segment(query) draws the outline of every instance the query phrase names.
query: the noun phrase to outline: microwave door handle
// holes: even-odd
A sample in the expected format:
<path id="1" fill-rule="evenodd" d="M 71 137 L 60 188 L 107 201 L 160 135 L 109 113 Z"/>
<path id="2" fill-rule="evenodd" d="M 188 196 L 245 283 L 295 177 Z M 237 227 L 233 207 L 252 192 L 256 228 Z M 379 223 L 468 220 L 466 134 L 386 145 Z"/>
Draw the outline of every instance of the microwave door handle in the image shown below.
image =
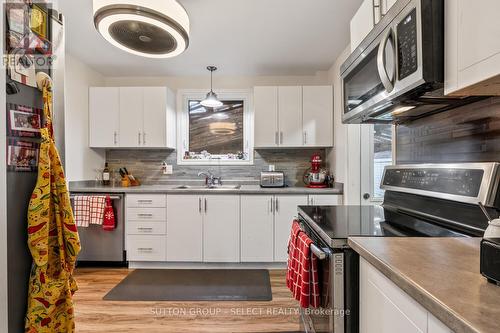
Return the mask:
<path id="1" fill-rule="evenodd" d="M 388 93 L 392 92 L 394 88 L 394 83 L 396 75 L 391 79 L 388 74 L 386 69 L 384 57 L 387 44 L 389 38 L 393 38 L 393 42 L 395 45 L 395 36 L 391 27 L 383 37 L 379 46 L 377 57 L 377 64 L 378 72 L 384 87 Z M 395 67 L 397 66 L 396 57 L 396 53 L 394 58 Z M 394 45 L 394 54 L 396 52 L 396 48 Z"/>

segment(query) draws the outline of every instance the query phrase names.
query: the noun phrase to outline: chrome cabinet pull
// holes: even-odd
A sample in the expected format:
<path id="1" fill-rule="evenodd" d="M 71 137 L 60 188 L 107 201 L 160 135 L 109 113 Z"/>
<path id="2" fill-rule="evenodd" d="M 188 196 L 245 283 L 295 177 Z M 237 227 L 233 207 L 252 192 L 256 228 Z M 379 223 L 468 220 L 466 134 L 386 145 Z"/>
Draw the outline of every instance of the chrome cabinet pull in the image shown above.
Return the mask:
<path id="1" fill-rule="evenodd" d="M 137 250 L 141 252 L 153 252 L 153 248 L 138 248 Z"/>
<path id="2" fill-rule="evenodd" d="M 146 134 L 147 133 L 143 132 L 143 145 L 146 145 Z"/>
<path id="3" fill-rule="evenodd" d="M 138 145 L 141 145 L 141 133 L 139 130 L 138 135 Z"/>
<path id="4" fill-rule="evenodd" d="M 149 227 L 150 228 L 143 227 L 139 227 L 137 228 L 139 232 L 150 233 L 153 231 L 153 228 Z"/>
<path id="5" fill-rule="evenodd" d="M 275 144 L 279 144 L 279 135 L 277 130 L 275 133 Z"/>
<path id="6" fill-rule="evenodd" d="M 114 131 L 114 145 L 117 145 L 117 133 L 118 132 Z"/>
<path id="7" fill-rule="evenodd" d="M 280 144 L 283 144 L 283 132 L 280 132 Z"/>
<path id="8" fill-rule="evenodd" d="M 207 212 L 207 198 L 205 198 L 204 201 L 204 208 L 206 214 Z"/>
<path id="9" fill-rule="evenodd" d="M 275 208 L 274 207 L 274 201 L 272 197 L 271 200 L 271 213 L 274 213 Z"/>
<path id="10" fill-rule="evenodd" d="M 138 217 L 151 217 L 149 218 L 153 217 L 153 214 L 141 213 L 137 214 Z"/>
<path id="11" fill-rule="evenodd" d="M 279 212 L 279 199 L 277 198 L 275 198 L 275 211 L 278 212 Z"/>
<path id="12" fill-rule="evenodd" d="M 307 142 L 307 131 L 304 131 L 304 143 L 306 146 Z"/>
<path id="13" fill-rule="evenodd" d="M 139 203 L 151 203 L 154 201 L 152 200 L 140 199 L 136 201 Z"/>
<path id="14" fill-rule="evenodd" d="M 199 198 L 199 211 L 200 215 L 202 211 L 202 200 L 200 196 Z"/>

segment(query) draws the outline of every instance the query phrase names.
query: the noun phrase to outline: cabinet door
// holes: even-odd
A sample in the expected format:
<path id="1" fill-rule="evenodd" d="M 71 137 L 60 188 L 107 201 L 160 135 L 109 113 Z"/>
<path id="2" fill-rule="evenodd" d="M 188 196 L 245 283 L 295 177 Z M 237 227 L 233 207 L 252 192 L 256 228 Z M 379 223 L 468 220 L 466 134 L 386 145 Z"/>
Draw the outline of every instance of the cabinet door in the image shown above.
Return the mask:
<path id="1" fill-rule="evenodd" d="M 119 146 L 119 88 L 101 87 L 91 87 L 89 91 L 89 146 L 95 148 L 106 148 Z"/>
<path id="2" fill-rule="evenodd" d="M 304 146 L 321 147 L 329 147 L 333 146 L 333 86 L 303 86 L 303 126 Z"/>
<path id="3" fill-rule="evenodd" d="M 302 130 L 302 87 L 298 86 L 292 86 L 288 87 L 278 87 L 278 104 L 279 114 L 278 118 L 279 124 L 279 142 L 281 147 L 299 147 L 303 145 Z"/>
<path id="4" fill-rule="evenodd" d="M 120 147 L 138 147 L 143 146 L 142 140 L 143 124 L 143 89 L 135 87 L 124 87 L 120 89 Z"/>
<path id="5" fill-rule="evenodd" d="M 281 195 L 275 197 L 275 215 L 274 238 L 274 261 L 279 262 L 285 262 L 287 259 L 287 242 L 290 234 L 292 222 L 295 217 L 297 217 L 298 213 L 297 207 L 301 205 L 307 205 L 308 197 L 305 195 Z"/>
<path id="6" fill-rule="evenodd" d="M 498 15 L 500 12 L 500 1 L 496 0 L 482 0 L 480 1 L 458 0 L 458 59 L 459 79 L 464 87 L 490 78 L 500 74 L 500 25 L 498 21 Z"/>
<path id="7" fill-rule="evenodd" d="M 203 222 L 203 262 L 240 262 L 240 198 L 236 195 L 208 195 L 204 197 L 203 204 L 204 217 Z"/>
<path id="8" fill-rule="evenodd" d="M 362 258 L 360 260 L 360 333 L 418 333 L 427 332 L 427 311 L 375 268 Z"/>
<path id="9" fill-rule="evenodd" d="M 270 147 L 274 147 L 278 145 L 278 87 L 254 87 L 254 94 L 255 123 L 254 127 L 255 139 L 255 148 Z"/>
<path id="10" fill-rule="evenodd" d="M 373 28 L 375 23 L 374 22 L 374 15 L 373 0 L 364 0 L 360 7 L 352 19 L 350 23 L 351 47 L 351 52 L 353 52 Z"/>
<path id="11" fill-rule="evenodd" d="M 274 253 L 274 236 L 274 214 L 273 210 L 274 206 L 274 196 L 264 195 L 243 195 L 241 198 L 241 262 L 272 262 Z"/>
<path id="12" fill-rule="evenodd" d="M 167 198 L 167 260 L 179 262 L 202 262 L 202 243 L 203 239 L 202 232 L 203 228 L 202 221 L 202 197 L 197 195 L 168 195 Z"/>
<path id="13" fill-rule="evenodd" d="M 342 203 L 341 196 L 339 195 L 332 195 L 321 194 L 317 195 L 309 195 L 309 205 L 322 206 L 336 205 L 340 205 Z"/>
<path id="14" fill-rule="evenodd" d="M 144 117 L 143 124 L 142 143 L 144 147 L 166 147 L 166 134 L 167 124 L 166 120 L 167 110 L 167 92 L 166 88 L 160 87 L 145 87 L 143 90 L 143 103 Z"/>

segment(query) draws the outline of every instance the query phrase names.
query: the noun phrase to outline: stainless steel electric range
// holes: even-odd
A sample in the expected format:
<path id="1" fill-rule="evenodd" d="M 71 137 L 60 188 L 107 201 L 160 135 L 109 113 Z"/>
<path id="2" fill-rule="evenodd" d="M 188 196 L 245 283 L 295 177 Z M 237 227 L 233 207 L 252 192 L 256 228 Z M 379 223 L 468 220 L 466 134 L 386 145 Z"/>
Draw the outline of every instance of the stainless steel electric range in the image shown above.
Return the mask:
<path id="1" fill-rule="evenodd" d="M 479 203 L 483 204 L 491 216 L 495 217 L 500 215 L 500 165 L 496 163 L 468 163 L 466 164 L 449 164 L 390 166 L 385 169 L 381 185 L 385 192 L 383 204 L 379 206 L 302 206 L 298 208 L 301 227 L 313 240 L 312 252 L 320 259 L 319 269 L 322 305 L 320 309 L 306 309 L 301 311 L 301 324 L 303 332 L 329 333 L 359 332 L 359 256 L 348 247 L 347 238 L 353 236 L 394 237 L 482 237 L 488 224 L 487 219 L 480 208 Z"/>

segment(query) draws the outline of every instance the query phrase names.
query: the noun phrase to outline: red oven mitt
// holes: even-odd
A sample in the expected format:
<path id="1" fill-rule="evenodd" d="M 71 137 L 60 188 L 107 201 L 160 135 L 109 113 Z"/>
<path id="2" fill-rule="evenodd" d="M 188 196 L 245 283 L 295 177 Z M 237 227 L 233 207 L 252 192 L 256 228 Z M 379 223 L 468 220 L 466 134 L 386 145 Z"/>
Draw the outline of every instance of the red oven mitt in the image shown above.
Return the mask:
<path id="1" fill-rule="evenodd" d="M 116 227 L 116 223 L 114 210 L 109 195 L 106 198 L 106 204 L 104 212 L 104 218 L 102 228 L 103 226 L 103 230 L 108 231 L 113 231 Z"/>

